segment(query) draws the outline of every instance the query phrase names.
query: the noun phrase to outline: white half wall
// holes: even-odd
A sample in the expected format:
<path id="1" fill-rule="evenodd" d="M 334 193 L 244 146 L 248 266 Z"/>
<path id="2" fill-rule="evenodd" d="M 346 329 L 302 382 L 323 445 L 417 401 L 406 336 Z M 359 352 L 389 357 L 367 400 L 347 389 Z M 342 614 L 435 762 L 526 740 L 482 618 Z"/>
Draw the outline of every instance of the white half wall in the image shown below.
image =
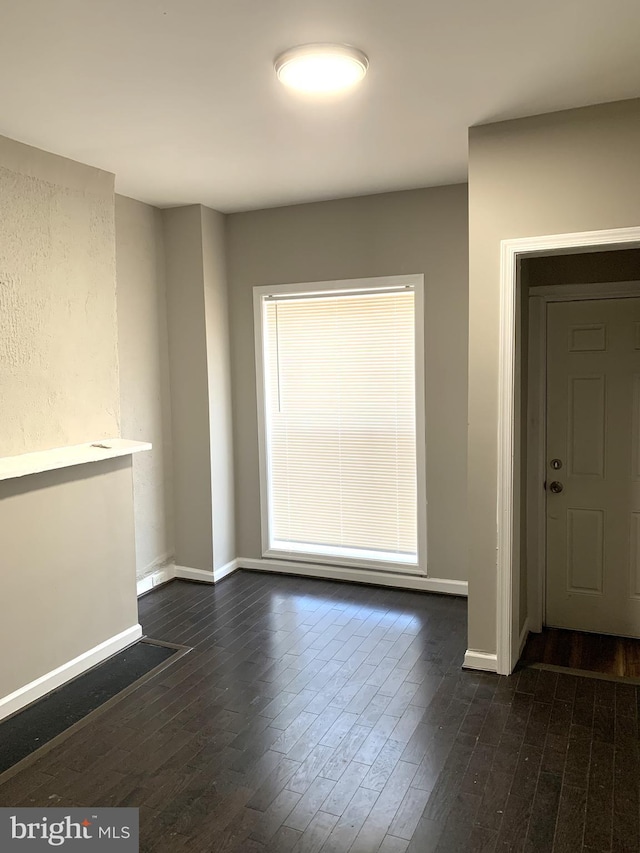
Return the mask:
<path id="1" fill-rule="evenodd" d="M 2 545 L 2 595 L 0 599 L 0 642 L 7 653 L 0 655 L 0 716 L 21 706 L 99 661 L 101 649 L 105 657 L 117 650 L 115 638 L 121 635 L 130 643 L 137 638 L 137 619 L 131 457 L 120 457 L 0 482 L 0 541 Z M 17 690 L 20 701 L 16 707 L 16 696 L 3 704 Z"/>

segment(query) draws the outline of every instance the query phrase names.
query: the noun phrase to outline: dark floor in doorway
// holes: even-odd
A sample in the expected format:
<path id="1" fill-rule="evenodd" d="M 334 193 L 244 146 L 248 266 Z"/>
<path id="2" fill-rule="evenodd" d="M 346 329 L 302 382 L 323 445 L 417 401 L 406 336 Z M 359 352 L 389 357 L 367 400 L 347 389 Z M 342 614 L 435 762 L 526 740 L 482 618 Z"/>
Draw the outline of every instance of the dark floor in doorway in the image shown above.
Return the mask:
<path id="1" fill-rule="evenodd" d="M 525 665 L 533 664 L 567 668 L 601 674 L 612 677 L 630 678 L 640 680 L 640 639 L 614 636 L 544 627 L 541 633 L 530 633 L 522 653 L 521 663 Z"/>
<path id="2" fill-rule="evenodd" d="M 65 731 L 177 653 L 179 649 L 141 640 L 103 663 L 56 690 L 22 711 L 0 723 L 0 774 L 5 771 Z"/>

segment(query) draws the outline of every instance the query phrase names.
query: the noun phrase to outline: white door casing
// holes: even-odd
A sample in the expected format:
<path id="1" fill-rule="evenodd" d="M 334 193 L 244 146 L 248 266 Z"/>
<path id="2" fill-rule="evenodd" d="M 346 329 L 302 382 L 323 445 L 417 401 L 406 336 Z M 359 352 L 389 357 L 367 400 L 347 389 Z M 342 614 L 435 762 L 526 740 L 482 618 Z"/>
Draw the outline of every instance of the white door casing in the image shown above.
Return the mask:
<path id="1" fill-rule="evenodd" d="M 517 327 L 516 318 L 519 287 L 519 263 L 522 258 L 607 248 L 628 248 L 640 245 L 640 225 L 624 228 L 566 233 L 509 239 L 501 241 L 498 390 L 497 481 L 497 533 L 496 650 L 478 649 L 470 645 L 465 656 L 465 665 L 509 675 L 518 661 L 521 637 L 518 626 L 520 603 L 519 566 L 514 549 L 514 531 L 520 527 L 523 509 L 514 503 L 514 473 L 519 460 L 514 454 L 515 403 L 516 397 L 515 376 Z M 474 606 L 473 584 L 470 584 L 470 607 Z"/>
<path id="2" fill-rule="evenodd" d="M 640 298 L 554 303 L 547 306 L 547 397 L 546 510 L 547 534 L 546 625 L 571 629 L 640 637 Z M 551 467 L 553 459 L 560 460 L 563 467 L 555 470 Z M 553 492 L 552 483 L 561 484 L 562 492 Z"/>

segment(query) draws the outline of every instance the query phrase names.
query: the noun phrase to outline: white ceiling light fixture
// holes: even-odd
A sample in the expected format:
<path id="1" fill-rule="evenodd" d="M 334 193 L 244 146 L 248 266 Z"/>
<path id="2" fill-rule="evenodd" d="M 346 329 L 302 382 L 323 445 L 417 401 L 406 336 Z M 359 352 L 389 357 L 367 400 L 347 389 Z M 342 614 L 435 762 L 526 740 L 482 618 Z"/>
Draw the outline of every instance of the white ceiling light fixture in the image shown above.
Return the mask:
<path id="1" fill-rule="evenodd" d="M 348 45 L 322 43 L 302 45 L 286 50 L 275 59 L 274 66 L 278 79 L 286 86 L 299 91 L 314 94 L 333 94 L 350 88 L 362 81 L 367 72 L 369 65 L 368 57 L 360 50 Z"/>

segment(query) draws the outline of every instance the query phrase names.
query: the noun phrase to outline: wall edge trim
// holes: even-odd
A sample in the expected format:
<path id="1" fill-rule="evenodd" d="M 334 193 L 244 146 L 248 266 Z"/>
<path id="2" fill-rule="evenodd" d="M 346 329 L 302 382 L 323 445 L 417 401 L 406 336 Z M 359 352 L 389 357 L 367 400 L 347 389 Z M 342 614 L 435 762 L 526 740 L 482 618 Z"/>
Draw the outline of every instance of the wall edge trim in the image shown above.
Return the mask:
<path id="1" fill-rule="evenodd" d="M 519 658 L 521 657 L 530 631 L 530 621 L 528 615 L 523 625 L 519 638 Z"/>
<path id="2" fill-rule="evenodd" d="M 220 581 L 239 568 L 239 561 L 235 559 L 220 567 L 211 571 L 177 565 L 174 568 L 175 572 L 174 577 L 184 580 L 189 580 L 213 584 Z"/>
<path id="3" fill-rule="evenodd" d="M 484 652 L 470 649 L 467 649 L 464 659 L 463 668 L 491 672 L 497 672 L 497 654 Z"/>
<path id="4" fill-rule="evenodd" d="M 0 699 L 0 720 L 13 714 L 58 688 L 136 642 L 143 636 L 142 627 L 138 623 L 117 634 L 27 684 L 15 691 Z"/>
<path id="5" fill-rule="evenodd" d="M 219 568 L 214 568 L 214 581 L 217 583 L 240 568 L 238 559 L 234 559 Z"/>

